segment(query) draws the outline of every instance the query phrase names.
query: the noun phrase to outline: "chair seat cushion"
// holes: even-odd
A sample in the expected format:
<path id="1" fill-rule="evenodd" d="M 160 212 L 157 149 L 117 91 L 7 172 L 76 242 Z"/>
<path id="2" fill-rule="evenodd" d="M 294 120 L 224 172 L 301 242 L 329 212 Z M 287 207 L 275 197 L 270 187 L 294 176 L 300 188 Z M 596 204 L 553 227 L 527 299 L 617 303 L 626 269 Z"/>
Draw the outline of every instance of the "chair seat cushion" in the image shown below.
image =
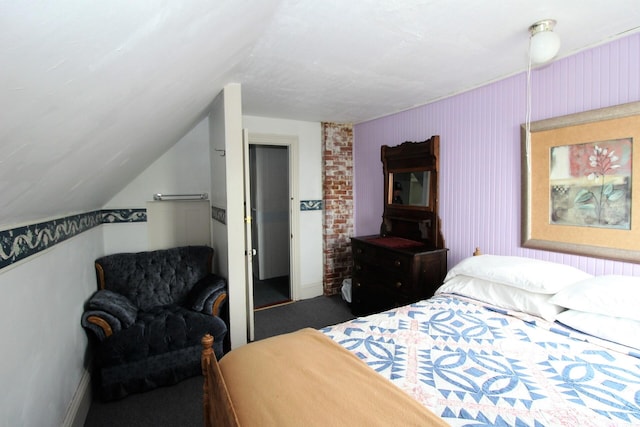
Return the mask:
<path id="1" fill-rule="evenodd" d="M 140 311 L 134 324 L 128 328 L 124 329 L 108 338 L 101 343 L 102 348 L 100 352 L 102 366 L 112 366 L 134 362 L 160 354 L 181 350 L 187 347 L 199 345 L 202 337 L 207 333 L 211 334 L 215 340 L 222 341 L 227 329 L 225 324 L 220 318 L 202 313 L 193 311 L 177 305 L 166 305 L 168 306 L 155 307 L 147 311 Z"/>

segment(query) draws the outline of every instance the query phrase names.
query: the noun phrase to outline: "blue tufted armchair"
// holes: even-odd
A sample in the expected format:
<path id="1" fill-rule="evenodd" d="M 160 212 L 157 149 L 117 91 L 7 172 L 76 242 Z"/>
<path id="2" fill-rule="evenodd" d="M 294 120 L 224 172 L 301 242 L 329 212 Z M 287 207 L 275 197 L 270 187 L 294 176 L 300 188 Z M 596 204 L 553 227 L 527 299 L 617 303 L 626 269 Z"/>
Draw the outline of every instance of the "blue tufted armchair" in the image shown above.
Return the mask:
<path id="1" fill-rule="evenodd" d="M 226 283 L 221 277 L 211 273 L 213 249 L 205 246 L 190 246 L 146 252 L 113 254 L 97 259 L 95 264 L 99 289 L 88 300 L 81 321 L 82 326 L 94 335 L 94 380 L 103 400 L 118 399 L 133 393 L 150 390 L 158 386 L 173 384 L 186 378 L 200 374 L 200 339 L 208 333 L 214 336 L 214 352 L 219 359 L 223 354 L 223 342 L 227 333 L 227 326 L 220 316 L 227 297 Z"/>

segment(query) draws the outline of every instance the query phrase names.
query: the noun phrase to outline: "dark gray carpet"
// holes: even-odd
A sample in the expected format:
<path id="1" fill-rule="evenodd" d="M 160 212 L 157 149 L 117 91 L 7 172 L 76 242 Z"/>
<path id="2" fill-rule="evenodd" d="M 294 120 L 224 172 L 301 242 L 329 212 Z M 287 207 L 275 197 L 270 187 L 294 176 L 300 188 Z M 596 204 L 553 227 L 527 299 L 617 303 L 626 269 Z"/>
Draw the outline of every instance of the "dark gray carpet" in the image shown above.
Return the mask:
<path id="1" fill-rule="evenodd" d="M 305 327 L 309 327 L 318 329 L 355 318 L 349 308 L 339 295 L 329 297 L 321 296 L 284 305 L 257 311 L 255 313 L 255 339 L 259 340 L 272 336 L 295 331 Z"/>
<path id="2" fill-rule="evenodd" d="M 153 426 L 174 427 L 199 426 L 203 424 L 202 403 L 202 378 L 198 376 L 169 387 L 164 387 L 148 392 L 129 396 L 119 401 L 105 403 L 95 400 L 91 406 L 85 422 L 85 427 L 149 427 Z M 255 312 L 255 334 L 256 340 L 294 331 L 305 327 L 320 328 L 342 322 L 354 318 L 345 302 L 338 296 L 327 297 L 321 296 L 315 298 L 266 309 Z"/>
<path id="3" fill-rule="evenodd" d="M 148 427 L 155 426 L 170 427 L 199 426 L 203 425 L 202 400 L 202 393 L 203 381 L 202 377 L 198 376 L 183 381 L 173 386 L 159 388 L 149 392 L 131 395 L 119 401 L 107 402 L 94 401 L 89 410 L 84 426 L 89 427 Z"/>
<path id="4" fill-rule="evenodd" d="M 290 293 L 289 276 L 282 276 L 269 279 L 260 280 L 254 276 L 253 286 L 254 308 L 260 308 L 289 301 L 290 301 Z"/>

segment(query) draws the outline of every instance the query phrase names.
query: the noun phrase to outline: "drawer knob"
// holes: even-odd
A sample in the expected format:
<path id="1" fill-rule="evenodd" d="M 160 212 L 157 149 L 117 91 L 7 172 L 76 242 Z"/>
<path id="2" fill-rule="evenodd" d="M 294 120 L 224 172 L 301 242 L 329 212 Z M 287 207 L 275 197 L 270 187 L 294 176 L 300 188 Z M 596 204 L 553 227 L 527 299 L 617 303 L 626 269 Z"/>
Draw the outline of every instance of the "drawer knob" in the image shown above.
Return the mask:
<path id="1" fill-rule="evenodd" d="M 360 282 L 356 282 L 355 285 L 355 287 L 359 288 L 360 286 L 361 288 L 361 283 Z"/>
<path id="2" fill-rule="evenodd" d="M 401 262 L 400 260 L 396 260 L 395 259 L 394 264 L 396 267 L 400 267 L 401 266 Z"/>
<path id="3" fill-rule="evenodd" d="M 356 251 L 357 254 L 362 254 L 363 252 L 361 248 L 357 248 Z"/>
<path id="4" fill-rule="evenodd" d="M 397 288 L 401 288 L 402 286 L 402 282 L 399 281 L 395 283 L 395 287 Z"/>
<path id="5" fill-rule="evenodd" d="M 355 268 L 357 271 L 361 271 L 362 270 L 362 266 L 360 265 L 356 265 Z"/>

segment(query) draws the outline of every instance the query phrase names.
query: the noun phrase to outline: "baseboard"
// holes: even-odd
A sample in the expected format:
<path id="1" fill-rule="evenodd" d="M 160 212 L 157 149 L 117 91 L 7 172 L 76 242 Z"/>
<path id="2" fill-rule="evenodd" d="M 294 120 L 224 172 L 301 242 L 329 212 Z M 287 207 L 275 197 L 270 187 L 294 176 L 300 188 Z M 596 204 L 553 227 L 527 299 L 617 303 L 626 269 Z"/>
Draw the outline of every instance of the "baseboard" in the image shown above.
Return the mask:
<path id="1" fill-rule="evenodd" d="M 89 371 L 85 369 L 82 376 L 79 384 L 73 397 L 71 402 L 68 407 L 62 426 L 65 427 L 83 427 L 92 401 L 91 390 L 91 376 Z"/>

